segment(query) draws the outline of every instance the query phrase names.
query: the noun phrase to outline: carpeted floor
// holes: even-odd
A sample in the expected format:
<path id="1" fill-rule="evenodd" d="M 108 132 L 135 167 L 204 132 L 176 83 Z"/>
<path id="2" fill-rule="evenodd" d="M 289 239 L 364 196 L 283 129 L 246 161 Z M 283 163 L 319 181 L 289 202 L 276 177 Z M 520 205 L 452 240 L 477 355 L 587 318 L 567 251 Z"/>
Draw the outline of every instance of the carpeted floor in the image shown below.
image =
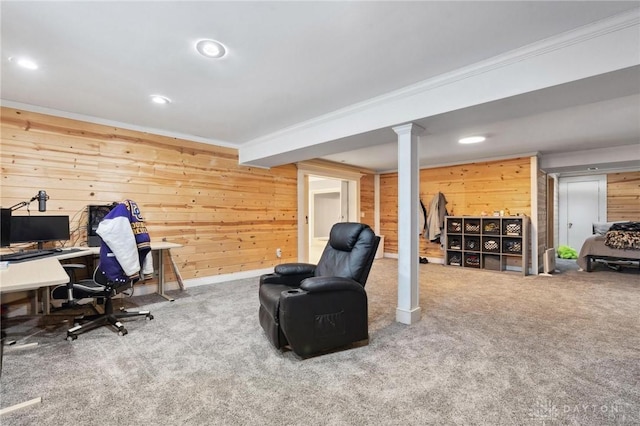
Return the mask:
<path id="1" fill-rule="evenodd" d="M 127 322 L 128 336 L 121 337 L 105 327 L 66 342 L 64 326 L 39 326 L 36 320 L 11 322 L 9 333 L 25 342 L 39 342 L 38 347 L 5 353 L 1 382 L 2 408 L 42 395 L 42 404 L 0 417 L 2 425 L 269 425 L 276 424 L 299 425 L 544 425 L 639 425 L 640 421 L 640 274 L 635 271 L 614 272 L 603 267 L 592 273 L 580 272 L 571 262 L 559 264 L 560 273 L 550 277 L 535 276 L 523 277 L 517 273 L 472 270 L 431 264 L 420 265 L 422 321 L 410 326 L 394 322 L 397 297 L 397 260 L 383 259 L 375 261 L 367 286 L 369 298 L 370 344 L 303 360 L 291 353 L 272 349 L 257 321 L 257 278 L 189 289 L 176 294 L 176 302 L 164 302 L 157 296 L 127 299 L 153 311 L 154 321 L 136 320 Z"/>

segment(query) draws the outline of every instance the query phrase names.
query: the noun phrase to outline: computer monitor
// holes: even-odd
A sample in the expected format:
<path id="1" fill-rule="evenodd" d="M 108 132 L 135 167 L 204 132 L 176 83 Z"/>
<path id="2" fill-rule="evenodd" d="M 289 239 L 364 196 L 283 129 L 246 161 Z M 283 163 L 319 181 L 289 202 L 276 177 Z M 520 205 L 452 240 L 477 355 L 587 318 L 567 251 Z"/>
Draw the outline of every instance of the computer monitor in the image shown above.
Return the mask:
<path id="1" fill-rule="evenodd" d="M 100 223 L 104 218 L 118 203 L 113 203 L 108 205 L 88 205 L 88 215 L 87 238 L 88 246 L 92 247 L 96 247 L 100 246 L 102 240 L 97 233 L 97 229 Z"/>
<path id="2" fill-rule="evenodd" d="M 0 247 L 8 247 L 11 243 L 10 239 L 11 231 L 11 209 L 7 208 L 2 208 L 0 211 Z"/>
<path id="3" fill-rule="evenodd" d="M 38 242 L 40 247 L 43 242 L 61 240 L 65 241 L 70 239 L 69 216 L 11 216 L 11 224 L 10 243 Z"/>

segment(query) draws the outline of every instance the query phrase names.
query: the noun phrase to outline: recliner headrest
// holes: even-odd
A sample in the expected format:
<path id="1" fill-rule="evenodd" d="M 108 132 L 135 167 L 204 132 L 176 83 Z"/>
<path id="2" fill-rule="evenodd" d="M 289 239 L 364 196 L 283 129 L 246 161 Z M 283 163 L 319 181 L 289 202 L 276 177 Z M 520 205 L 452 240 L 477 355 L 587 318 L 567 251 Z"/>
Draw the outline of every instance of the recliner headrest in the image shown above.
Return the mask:
<path id="1" fill-rule="evenodd" d="M 329 242 L 334 249 L 348 252 L 352 250 L 358 239 L 359 235 L 366 225 L 359 223 L 337 223 L 331 228 Z"/>

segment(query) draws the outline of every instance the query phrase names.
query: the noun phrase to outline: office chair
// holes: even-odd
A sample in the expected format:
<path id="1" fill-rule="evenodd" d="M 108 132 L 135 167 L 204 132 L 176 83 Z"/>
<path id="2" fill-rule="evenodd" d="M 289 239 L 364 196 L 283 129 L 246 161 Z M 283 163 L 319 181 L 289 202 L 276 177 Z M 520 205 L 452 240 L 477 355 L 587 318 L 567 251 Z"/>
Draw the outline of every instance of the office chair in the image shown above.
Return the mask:
<path id="1" fill-rule="evenodd" d="M 77 301 L 86 298 L 93 298 L 103 302 L 103 313 L 99 312 L 95 305 L 90 305 L 97 313 L 93 315 L 80 317 L 75 319 L 76 325 L 68 330 L 66 339 L 70 341 L 76 340 L 79 334 L 106 325 L 112 325 L 121 337 L 129 333 L 119 319 L 144 316 L 147 320 L 153 320 L 153 315 L 148 311 L 129 311 L 121 310 L 114 313 L 112 298 L 117 294 L 132 288 L 136 280 L 131 280 L 124 282 L 116 282 L 108 280 L 104 272 L 98 267 L 94 272 L 92 279 L 75 281 L 75 269 L 84 268 L 84 265 L 76 264 L 62 264 L 70 277 L 70 283 L 66 286 L 58 288 L 57 296 L 61 295 L 59 289 L 66 290 L 68 299 L 62 306 L 69 307 L 79 306 Z M 54 297 L 56 297 L 56 289 L 54 289 Z"/>
<path id="2" fill-rule="evenodd" d="M 76 299 L 86 297 L 96 298 L 104 301 L 104 313 L 82 319 L 90 322 L 72 327 L 67 333 L 67 340 L 75 340 L 78 334 L 107 324 L 115 327 L 120 335 L 126 335 L 127 331 L 119 320 L 128 317 L 144 316 L 150 320 L 154 318 L 148 311 L 132 312 L 121 311 L 114 313 L 112 297 L 128 288 L 133 289 L 133 284 L 141 277 L 153 272 L 153 264 L 151 256 L 150 238 L 140 210 L 136 202 L 132 200 L 126 200 L 114 206 L 98 225 L 96 232 L 101 237 L 100 254 L 100 263 L 91 280 L 76 281 L 74 271 L 80 265 L 65 265 L 70 277 L 70 281 L 67 287 L 68 300 L 67 304 L 73 305 Z"/>
<path id="3" fill-rule="evenodd" d="M 302 263 L 295 263 L 276 265 L 274 273 L 261 276 L 259 291 L 259 321 L 271 343 L 278 349 L 288 346 L 299 356 L 304 357 L 337 348 L 368 339 L 368 316 L 367 295 L 364 289 L 380 239 L 367 224 L 355 223 L 337 223 L 331 228 L 329 240 L 317 265 Z"/>

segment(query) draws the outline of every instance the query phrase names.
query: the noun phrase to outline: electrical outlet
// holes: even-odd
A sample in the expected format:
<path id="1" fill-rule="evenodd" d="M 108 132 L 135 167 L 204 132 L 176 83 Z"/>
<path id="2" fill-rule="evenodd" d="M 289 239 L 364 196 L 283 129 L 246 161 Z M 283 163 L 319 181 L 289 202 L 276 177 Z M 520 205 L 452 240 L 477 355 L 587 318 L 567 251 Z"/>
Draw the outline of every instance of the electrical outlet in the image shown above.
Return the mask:
<path id="1" fill-rule="evenodd" d="M 277 248 L 276 250 L 276 254 L 277 258 L 281 258 L 282 256 L 282 252 L 280 248 Z"/>

